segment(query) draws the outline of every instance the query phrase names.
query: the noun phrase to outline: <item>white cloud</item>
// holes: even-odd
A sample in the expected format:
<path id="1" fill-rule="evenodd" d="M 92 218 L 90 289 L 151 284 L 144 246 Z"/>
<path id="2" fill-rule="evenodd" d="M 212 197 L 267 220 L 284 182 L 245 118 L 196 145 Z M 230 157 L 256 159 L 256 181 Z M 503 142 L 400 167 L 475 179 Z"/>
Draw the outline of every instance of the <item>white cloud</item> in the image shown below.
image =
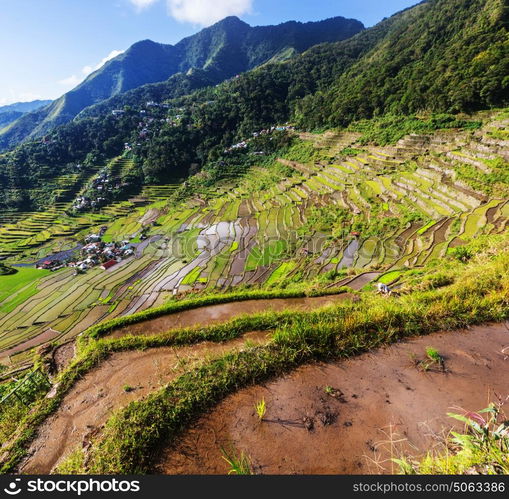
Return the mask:
<path id="1" fill-rule="evenodd" d="M 87 76 L 101 68 L 105 64 L 109 61 L 122 54 L 125 51 L 119 50 L 114 50 L 94 66 L 89 65 L 82 67 L 80 76 L 74 74 L 64 79 L 59 81 L 58 83 L 66 87 L 73 88 L 80 84 Z"/>
<path id="2" fill-rule="evenodd" d="M 193 23 L 208 26 L 228 16 L 234 15 L 239 16 L 250 12 L 253 4 L 253 0 L 167 0 L 170 15 L 179 21 Z"/>
<path id="3" fill-rule="evenodd" d="M 99 69 L 105 64 L 111 60 L 125 52 L 122 50 L 114 50 L 104 58 L 95 66 L 84 66 L 82 69 L 82 73 L 86 76 Z"/>
<path id="4" fill-rule="evenodd" d="M 68 77 L 58 81 L 59 84 L 68 87 L 74 87 L 78 85 L 84 79 L 74 75 L 72 75 Z"/>
<path id="5" fill-rule="evenodd" d="M 144 9 L 149 7 L 158 1 L 159 0 L 130 0 L 130 1 L 136 8 L 136 9 L 140 11 Z"/>

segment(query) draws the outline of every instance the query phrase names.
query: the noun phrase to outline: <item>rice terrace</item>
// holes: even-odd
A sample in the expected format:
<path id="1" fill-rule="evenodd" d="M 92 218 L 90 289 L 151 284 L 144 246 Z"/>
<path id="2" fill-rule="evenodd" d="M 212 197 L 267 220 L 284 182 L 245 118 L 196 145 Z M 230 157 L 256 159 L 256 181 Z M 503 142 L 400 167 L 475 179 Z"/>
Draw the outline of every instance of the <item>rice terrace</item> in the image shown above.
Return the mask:
<path id="1" fill-rule="evenodd" d="M 19 116 L 4 126 L 0 109 L 0 465 L 3 473 L 136 475 L 317 474 L 509 474 L 509 83 L 509 10 L 502 0 L 427 0 L 367 28 L 357 21 L 340 17 L 325 21 L 254 28 L 231 16 L 174 45 L 140 42 L 101 66 L 65 96 Z"/>

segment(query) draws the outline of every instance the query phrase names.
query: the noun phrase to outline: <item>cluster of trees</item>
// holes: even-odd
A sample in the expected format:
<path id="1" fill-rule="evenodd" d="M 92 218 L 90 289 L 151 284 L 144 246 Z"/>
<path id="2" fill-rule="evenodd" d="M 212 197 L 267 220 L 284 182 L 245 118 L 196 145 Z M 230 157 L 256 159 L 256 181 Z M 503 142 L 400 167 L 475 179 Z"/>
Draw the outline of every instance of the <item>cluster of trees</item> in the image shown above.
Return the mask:
<path id="1" fill-rule="evenodd" d="M 16 273 L 17 271 L 17 270 L 2 263 L 0 263 L 0 276 L 5 275 L 11 275 Z"/>

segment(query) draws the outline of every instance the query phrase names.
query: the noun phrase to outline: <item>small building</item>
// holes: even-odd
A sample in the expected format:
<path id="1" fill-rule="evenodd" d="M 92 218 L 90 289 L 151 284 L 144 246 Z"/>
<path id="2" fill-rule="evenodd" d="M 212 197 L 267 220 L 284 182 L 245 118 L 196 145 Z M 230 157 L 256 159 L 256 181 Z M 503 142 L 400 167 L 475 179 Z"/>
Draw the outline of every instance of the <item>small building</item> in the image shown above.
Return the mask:
<path id="1" fill-rule="evenodd" d="M 118 262 L 115 260 L 110 260 L 106 262 L 101 266 L 102 271 L 103 270 L 107 270 L 111 268 L 117 264 Z"/>
<path id="2" fill-rule="evenodd" d="M 95 234 L 90 234 L 92 235 L 87 236 L 85 240 L 86 244 L 96 243 L 101 241 L 101 237 L 99 235 Z"/>

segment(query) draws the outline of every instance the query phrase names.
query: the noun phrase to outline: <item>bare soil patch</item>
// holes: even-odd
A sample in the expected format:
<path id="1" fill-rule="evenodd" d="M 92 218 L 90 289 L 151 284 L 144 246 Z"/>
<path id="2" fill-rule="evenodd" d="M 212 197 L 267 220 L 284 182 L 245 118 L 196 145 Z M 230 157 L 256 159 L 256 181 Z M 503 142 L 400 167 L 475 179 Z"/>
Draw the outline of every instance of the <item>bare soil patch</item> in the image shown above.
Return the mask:
<path id="1" fill-rule="evenodd" d="M 59 372 L 63 371 L 70 363 L 76 353 L 76 349 L 75 342 L 71 341 L 59 346 L 54 350 L 52 359 L 56 371 Z"/>
<path id="2" fill-rule="evenodd" d="M 27 474 L 47 474 L 70 452 L 80 445 L 87 447 L 90 437 L 97 433 L 115 410 L 124 407 L 132 401 L 137 400 L 165 385 L 186 370 L 194 367 L 208 357 L 222 355 L 230 351 L 243 349 L 247 339 L 256 344 L 267 343 L 270 332 L 253 332 L 233 341 L 217 344 L 208 342 L 188 347 L 150 349 L 143 351 L 131 351 L 114 354 L 95 369 L 84 376 L 64 399 L 58 411 L 43 424 L 29 450 L 29 455 L 20 466 L 20 472 Z"/>
<path id="3" fill-rule="evenodd" d="M 153 472 L 169 474 L 226 474 L 229 468 L 222 457 L 222 448 L 245 452 L 250 458 L 255 472 L 266 474 L 353 474 L 398 472 L 389 459 L 403 451 L 415 455 L 423 455 L 443 440 L 444 434 L 457 425 L 446 413 L 484 409 L 490 402 L 509 397 L 509 326 L 503 324 L 485 326 L 416 338 L 348 360 L 333 363 L 309 365 L 298 369 L 289 375 L 263 385 L 244 389 L 230 396 L 186 431 L 176 446 L 164 449 Z M 415 360 L 423 359 L 428 346 L 436 348 L 444 360 L 446 369 L 419 369 Z M 262 399 L 266 401 L 267 411 L 263 422 L 259 421 L 253 406 Z"/>

